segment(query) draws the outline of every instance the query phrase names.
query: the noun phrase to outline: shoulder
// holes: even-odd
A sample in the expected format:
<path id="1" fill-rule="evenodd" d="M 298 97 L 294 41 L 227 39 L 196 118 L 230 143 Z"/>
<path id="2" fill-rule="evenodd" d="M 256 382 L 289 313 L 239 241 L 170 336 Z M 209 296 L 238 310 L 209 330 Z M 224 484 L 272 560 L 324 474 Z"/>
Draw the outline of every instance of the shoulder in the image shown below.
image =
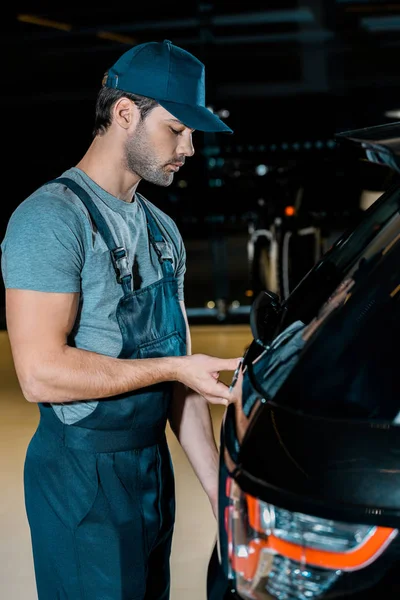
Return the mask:
<path id="1" fill-rule="evenodd" d="M 90 240 L 90 222 L 69 191 L 63 190 L 61 184 L 52 184 L 39 188 L 17 206 L 12 213 L 9 219 L 1 246 L 3 252 L 7 248 L 14 249 L 17 245 L 29 252 L 44 247 L 56 250 L 61 245 L 70 248 L 76 248 L 77 252 L 82 253 Z"/>
<path id="2" fill-rule="evenodd" d="M 11 215 L 9 223 L 10 226 L 23 225 L 31 227 L 36 226 L 44 227 L 50 223 L 54 225 L 58 223 L 66 226 L 83 228 L 86 220 L 85 213 L 80 207 L 74 194 L 58 183 L 50 183 L 36 190 L 28 197 L 17 206 Z"/>

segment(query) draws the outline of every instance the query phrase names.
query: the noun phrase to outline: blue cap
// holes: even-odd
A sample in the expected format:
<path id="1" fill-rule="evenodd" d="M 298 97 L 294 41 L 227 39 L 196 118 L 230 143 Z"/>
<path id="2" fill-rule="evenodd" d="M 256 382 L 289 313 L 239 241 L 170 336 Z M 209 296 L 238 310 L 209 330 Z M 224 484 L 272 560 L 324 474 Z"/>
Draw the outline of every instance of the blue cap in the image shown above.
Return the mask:
<path id="1" fill-rule="evenodd" d="M 168 39 L 163 42 L 149 42 L 138 45 L 125 52 L 107 72 L 104 82 L 105 86 L 140 95 L 154 99 L 176 118 L 189 128 L 207 132 L 221 132 L 234 133 L 228 126 L 205 106 L 205 65 L 191 54 L 185 50 L 172 44 Z"/>

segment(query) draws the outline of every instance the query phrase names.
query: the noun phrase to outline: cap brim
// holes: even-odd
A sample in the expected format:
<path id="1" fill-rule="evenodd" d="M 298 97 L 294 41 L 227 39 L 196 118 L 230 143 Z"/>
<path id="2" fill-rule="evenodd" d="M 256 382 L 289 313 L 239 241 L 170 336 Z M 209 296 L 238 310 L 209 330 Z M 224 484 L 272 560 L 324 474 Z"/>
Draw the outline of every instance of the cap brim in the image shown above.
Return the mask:
<path id="1" fill-rule="evenodd" d="M 159 104 L 185 125 L 190 128 L 206 132 L 216 132 L 233 133 L 233 130 L 226 125 L 222 120 L 207 108 L 202 106 L 194 106 L 168 101 L 156 99 Z"/>

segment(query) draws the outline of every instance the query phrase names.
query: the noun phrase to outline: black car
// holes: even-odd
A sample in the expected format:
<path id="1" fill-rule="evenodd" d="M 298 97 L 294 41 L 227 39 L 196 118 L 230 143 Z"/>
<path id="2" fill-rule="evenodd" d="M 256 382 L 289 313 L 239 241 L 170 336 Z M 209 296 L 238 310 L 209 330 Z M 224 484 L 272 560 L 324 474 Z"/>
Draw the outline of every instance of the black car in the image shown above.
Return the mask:
<path id="1" fill-rule="evenodd" d="M 251 325 L 254 338 L 244 357 L 235 390 L 236 402 L 228 407 L 220 433 L 219 537 L 208 567 L 208 600 L 253 599 L 305 600 L 322 598 L 381 599 L 400 598 L 400 349 L 400 186 L 395 184 L 373 203 L 353 230 L 344 233 L 283 302 L 272 292 L 262 291 L 252 305 Z M 358 151 L 366 159 L 400 173 L 400 122 L 338 134 L 337 141 Z"/>

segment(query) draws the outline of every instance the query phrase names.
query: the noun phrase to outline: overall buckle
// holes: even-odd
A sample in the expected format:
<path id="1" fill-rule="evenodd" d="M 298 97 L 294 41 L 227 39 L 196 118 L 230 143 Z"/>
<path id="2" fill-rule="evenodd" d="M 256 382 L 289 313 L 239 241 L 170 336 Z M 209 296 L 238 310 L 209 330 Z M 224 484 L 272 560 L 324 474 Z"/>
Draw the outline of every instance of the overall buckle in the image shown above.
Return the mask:
<path id="1" fill-rule="evenodd" d="M 173 262 L 173 260 L 172 256 L 173 256 L 171 248 L 169 243 L 164 241 L 154 241 L 154 248 L 156 252 L 160 262 L 168 261 Z"/>
<path id="2" fill-rule="evenodd" d="M 111 255 L 112 261 L 117 277 L 117 282 L 122 285 L 122 279 L 125 277 L 130 277 L 131 275 L 129 270 L 128 259 L 125 248 L 123 247 L 118 247 L 110 251 Z"/>

